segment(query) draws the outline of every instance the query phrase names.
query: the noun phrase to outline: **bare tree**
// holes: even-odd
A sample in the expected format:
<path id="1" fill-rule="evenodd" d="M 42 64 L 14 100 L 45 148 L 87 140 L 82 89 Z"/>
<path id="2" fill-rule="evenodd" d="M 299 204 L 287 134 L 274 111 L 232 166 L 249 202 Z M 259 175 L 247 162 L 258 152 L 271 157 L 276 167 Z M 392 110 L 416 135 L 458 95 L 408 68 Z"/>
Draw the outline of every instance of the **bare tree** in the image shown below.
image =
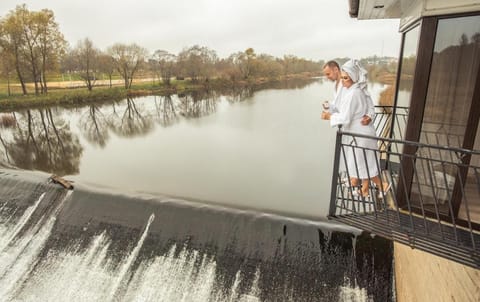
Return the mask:
<path id="1" fill-rule="evenodd" d="M 83 40 L 79 41 L 76 47 L 72 52 L 77 69 L 80 76 L 84 81 L 89 91 L 92 90 L 96 80 L 96 76 L 95 73 L 98 69 L 99 64 L 98 59 L 100 52 L 97 48 L 94 47 L 93 43 L 90 39 L 86 38 Z"/>
<path id="2" fill-rule="evenodd" d="M 115 71 L 115 63 L 113 57 L 105 53 L 101 53 L 98 57 L 98 61 L 99 71 L 100 71 L 108 75 L 109 79 L 109 86 L 111 89 L 112 85 L 112 80 L 113 74 Z"/>
<path id="3" fill-rule="evenodd" d="M 74 53 L 73 50 L 68 50 L 64 56 L 62 56 L 60 63 L 60 71 L 63 75 L 65 73 L 69 75 L 71 81 L 71 74 L 76 73 L 77 69 L 77 61 L 76 63 L 77 58 L 76 58 Z"/>
<path id="4" fill-rule="evenodd" d="M 160 76 L 165 84 L 170 85 L 171 78 L 174 74 L 177 58 L 175 55 L 168 52 L 164 50 L 156 50 L 152 56 L 154 72 Z"/>
<path id="5" fill-rule="evenodd" d="M 118 43 L 109 48 L 108 53 L 112 56 L 116 68 L 122 77 L 124 81 L 125 90 L 131 87 L 135 73 L 139 70 L 140 66 L 144 63 L 148 52 L 145 48 L 141 47 L 136 44 L 132 44 L 128 45 Z"/>
<path id="6" fill-rule="evenodd" d="M 195 45 L 189 48 L 186 48 L 179 53 L 177 62 L 179 67 L 183 73 L 190 77 L 193 82 L 197 82 L 201 78 L 207 80 L 213 75 L 215 64 L 218 60 L 218 58 L 215 51 L 210 49 L 206 47 L 202 47 Z"/>

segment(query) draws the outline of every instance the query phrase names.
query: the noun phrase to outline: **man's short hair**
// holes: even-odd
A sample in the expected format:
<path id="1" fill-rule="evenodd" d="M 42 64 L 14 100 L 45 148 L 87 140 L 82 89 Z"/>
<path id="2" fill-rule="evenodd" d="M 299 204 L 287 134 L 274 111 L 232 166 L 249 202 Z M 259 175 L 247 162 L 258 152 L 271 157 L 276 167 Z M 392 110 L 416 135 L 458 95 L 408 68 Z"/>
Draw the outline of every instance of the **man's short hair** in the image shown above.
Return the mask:
<path id="1" fill-rule="evenodd" d="M 324 64 L 323 68 L 326 68 L 327 66 L 331 68 L 332 68 L 336 67 L 339 71 L 340 69 L 339 64 L 335 61 L 332 60 L 328 61 L 328 62 Z"/>

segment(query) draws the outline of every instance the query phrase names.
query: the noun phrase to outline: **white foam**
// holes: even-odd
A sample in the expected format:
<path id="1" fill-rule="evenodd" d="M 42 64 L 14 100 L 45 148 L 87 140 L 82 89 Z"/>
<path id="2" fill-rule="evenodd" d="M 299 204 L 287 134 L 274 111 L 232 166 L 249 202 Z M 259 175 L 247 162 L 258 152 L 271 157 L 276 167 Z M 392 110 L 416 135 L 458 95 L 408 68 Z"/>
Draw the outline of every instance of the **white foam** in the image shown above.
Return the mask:
<path id="1" fill-rule="evenodd" d="M 2 237 L 2 241 L 0 243 L 0 251 L 3 251 L 15 238 L 18 234 L 24 227 L 26 224 L 30 219 L 32 215 L 38 207 L 38 206 L 41 202 L 46 194 L 46 192 L 45 192 L 41 194 L 41 195 L 33 205 L 27 208 L 17 224 L 16 225 L 12 231 L 9 231 L 10 235 L 5 241 Z"/>

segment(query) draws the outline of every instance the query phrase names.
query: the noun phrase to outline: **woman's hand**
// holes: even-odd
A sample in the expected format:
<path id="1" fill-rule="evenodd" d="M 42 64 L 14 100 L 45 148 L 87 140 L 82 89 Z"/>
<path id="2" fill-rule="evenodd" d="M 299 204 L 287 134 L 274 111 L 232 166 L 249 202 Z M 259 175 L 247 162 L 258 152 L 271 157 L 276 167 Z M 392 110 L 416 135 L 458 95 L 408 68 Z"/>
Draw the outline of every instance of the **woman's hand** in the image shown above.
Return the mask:
<path id="1" fill-rule="evenodd" d="M 362 125 L 366 125 L 370 124 L 370 123 L 372 120 L 368 115 L 364 115 L 362 118 L 361 123 Z"/>
<path id="2" fill-rule="evenodd" d="M 326 111 L 323 111 L 321 115 L 321 118 L 325 120 L 330 120 L 331 115 L 330 112 Z"/>

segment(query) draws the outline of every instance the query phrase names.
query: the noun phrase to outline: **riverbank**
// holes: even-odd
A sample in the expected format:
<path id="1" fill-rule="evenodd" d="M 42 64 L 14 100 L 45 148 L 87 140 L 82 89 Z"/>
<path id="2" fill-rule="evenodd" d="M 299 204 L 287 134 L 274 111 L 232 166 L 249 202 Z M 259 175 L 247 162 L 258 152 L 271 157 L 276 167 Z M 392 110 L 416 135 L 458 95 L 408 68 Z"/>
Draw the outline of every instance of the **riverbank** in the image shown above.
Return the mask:
<path id="1" fill-rule="evenodd" d="M 91 92 L 84 87 L 65 87 L 52 85 L 49 89 L 48 94 L 34 95 L 14 95 L 0 99 L 0 111 L 7 111 L 45 106 L 86 104 L 111 100 L 121 100 L 130 97 L 134 97 L 150 95 L 164 95 L 206 90 L 213 89 L 238 89 L 247 87 L 258 88 L 262 87 L 263 85 L 294 80 L 307 80 L 319 75 L 311 73 L 303 73 L 301 74 L 289 75 L 276 78 L 259 78 L 250 80 L 234 81 L 223 79 L 213 79 L 206 81 L 193 82 L 189 80 L 173 80 L 170 85 L 155 83 L 142 79 L 135 81 L 130 89 L 125 89 L 120 86 L 95 86 Z"/>

